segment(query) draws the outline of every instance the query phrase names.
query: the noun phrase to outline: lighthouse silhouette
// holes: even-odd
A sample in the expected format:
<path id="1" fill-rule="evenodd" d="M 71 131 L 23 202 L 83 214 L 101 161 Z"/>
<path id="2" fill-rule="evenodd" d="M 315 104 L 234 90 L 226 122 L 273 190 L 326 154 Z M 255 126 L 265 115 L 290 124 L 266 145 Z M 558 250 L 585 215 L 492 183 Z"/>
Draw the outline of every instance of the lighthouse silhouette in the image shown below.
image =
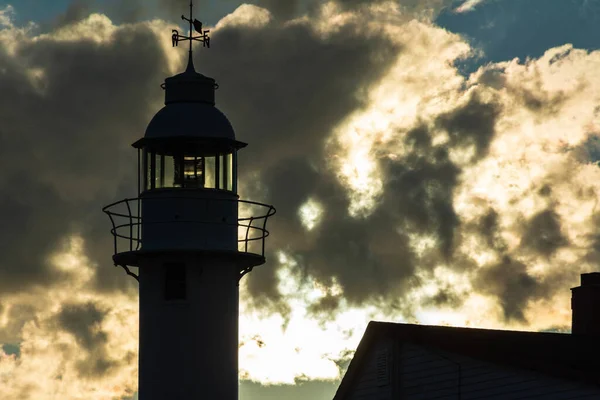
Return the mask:
<path id="1" fill-rule="evenodd" d="M 176 29 L 172 31 L 173 46 L 182 41 L 190 41 L 187 71 L 166 79 L 161 86 L 165 91 L 165 105 L 151 120 L 143 137 L 132 145 L 138 150 L 138 196 L 122 200 L 104 207 L 103 211 L 111 218 L 114 243 L 113 261 L 139 282 L 139 400 L 181 400 L 196 399 L 233 400 L 238 398 L 238 333 L 239 281 L 244 275 L 265 262 L 266 222 L 276 212 L 273 206 L 240 199 L 237 193 L 237 152 L 247 144 L 236 140 L 233 128 L 224 114 L 215 107 L 215 80 L 196 72 L 192 60 L 192 42 L 197 41 L 210 48 L 208 30 L 203 31 L 201 22 L 192 19 L 192 3 L 190 3 L 190 17 L 181 17 L 190 23 L 189 36 L 180 35 Z M 137 275 L 129 267 L 138 267 Z M 192 25 L 200 35 L 195 37 Z"/>

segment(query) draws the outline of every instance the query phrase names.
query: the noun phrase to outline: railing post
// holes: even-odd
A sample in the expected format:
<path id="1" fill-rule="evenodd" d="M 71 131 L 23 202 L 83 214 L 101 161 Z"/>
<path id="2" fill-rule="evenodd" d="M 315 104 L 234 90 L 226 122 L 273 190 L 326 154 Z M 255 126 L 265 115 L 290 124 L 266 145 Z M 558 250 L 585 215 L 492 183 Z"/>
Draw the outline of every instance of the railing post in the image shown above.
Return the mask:
<path id="1" fill-rule="evenodd" d="M 271 211 L 273 208 L 274 207 L 270 206 L 268 211 L 264 218 L 262 232 L 262 247 L 261 254 L 264 258 L 265 245 L 266 237 L 266 225 L 267 221 L 270 216 Z"/>
<path id="2" fill-rule="evenodd" d="M 113 235 L 114 247 L 114 254 L 118 253 L 117 252 L 117 240 L 115 224 L 114 220 L 112 216 L 109 212 L 106 212 L 106 213 L 109 217 L 110 218 L 113 229 L 111 231 Z"/>
<path id="3" fill-rule="evenodd" d="M 249 232 L 251 228 L 254 218 L 255 217 L 251 216 L 249 222 L 247 226 L 247 229 L 245 243 L 245 252 L 248 252 L 248 240 Z"/>
<path id="4" fill-rule="evenodd" d="M 125 202 L 127 206 L 129 218 L 129 226 L 130 230 L 129 241 L 129 247 L 130 251 L 133 251 L 133 244 L 132 246 L 133 238 L 133 226 L 132 219 L 131 208 L 129 202 L 130 199 L 125 199 Z"/>
<path id="5" fill-rule="evenodd" d="M 141 165 L 140 160 L 141 149 L 138 149 L 137 154 L 138 167 L 137 180 L 138 187 L 137 200 L 136 198 L 137 204 L 137 217 L 138 221 L 137 228 L 137 239 L 138 239 L 137 243 L 136 250 L 139 250 L 140 246 L 140 231 L 141 219 L 140 206 L 141 202 L 139 197 L 141 193 L 141 176 L 142 172 L 140 169 Z M 144 168 L 142 173 L 146 174 L 146 170 Z"/>
<path id="6" fill-rule="evenodd" d="M 141 245 L 141 231 L 140 233 L 142 220 L 141 213 L 141 200 L 139 197 L 137 200 L 137 245 L 136 250 L 139 250 Z"/>

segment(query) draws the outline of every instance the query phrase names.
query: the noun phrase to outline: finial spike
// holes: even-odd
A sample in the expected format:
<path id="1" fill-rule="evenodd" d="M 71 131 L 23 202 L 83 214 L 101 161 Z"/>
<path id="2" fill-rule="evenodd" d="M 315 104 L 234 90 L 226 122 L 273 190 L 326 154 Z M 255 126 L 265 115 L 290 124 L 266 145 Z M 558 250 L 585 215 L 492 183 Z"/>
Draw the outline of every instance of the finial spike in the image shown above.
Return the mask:
<path id="1" fill-rule="evenodd" d="M 188 57 L 188 62 L 187 67 L 185 72 L 195 72 L 195 69 L 193 63 L 192 51 L 190 49 Z"/>
<path id="2" fill-rule="evenodd" d="M 207 34 L 211 31 L 202 29 L 203 23 L 193 18 L 193 0 L 190 0 L 190 15 L 189 19 L 182 15 L 181 19 L 189 22 L 189 36 L 180 35 L 176 29 L 172 30 L 172 43 L 173 47 L 176 47 L 180 41 L 190 40 L 189 48 L 188 63 L 186 70 L 186 72 L 195 72 L 192 54 L 193 49 L 192 46 L 192 41 L 199 41 L 203 43 L 203 47 L 207 47 L 210 48 L 210 38 Z M 199 36 L 193 36 L 193 30 L 201 34 Z"/>

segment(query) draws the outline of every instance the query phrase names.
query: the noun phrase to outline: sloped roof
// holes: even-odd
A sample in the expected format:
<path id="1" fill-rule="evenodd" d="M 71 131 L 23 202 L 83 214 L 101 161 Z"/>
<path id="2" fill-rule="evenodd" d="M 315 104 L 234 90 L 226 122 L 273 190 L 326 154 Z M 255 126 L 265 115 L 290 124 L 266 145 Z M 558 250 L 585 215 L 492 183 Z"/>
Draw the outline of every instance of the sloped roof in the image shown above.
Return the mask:
<path id="1" fill-rule="evenodd" d="M 370 322 L 333 400 L 340 400 L 345 397 L 357 376 L 359 370 L 376 343 L 388 339 L 403 343 L 411 343 L 498 364 L 521 369 L 533 370 L 551 376 L 573 381 L 580 381 L 600 386 L 600 337 L 593 336 L 540 332 L 526 332 L 451 327 L 378 322 Z"/>

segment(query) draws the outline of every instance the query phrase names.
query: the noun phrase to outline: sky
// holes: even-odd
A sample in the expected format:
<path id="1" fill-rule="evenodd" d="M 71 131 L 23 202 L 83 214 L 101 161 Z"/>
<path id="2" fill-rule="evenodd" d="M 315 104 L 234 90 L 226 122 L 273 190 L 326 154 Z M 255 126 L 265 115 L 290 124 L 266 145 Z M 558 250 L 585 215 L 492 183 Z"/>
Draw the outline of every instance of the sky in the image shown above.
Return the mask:
<path id="1" fill-rule="evenodd" d="M 267 263 L 243 278 L 240 288 L 240 399 L 331 399 L 369 320 L 537 331 L 570 332 L 570 288 L 578 286 L 580 273 L 599 270 L 600 250 L 598 195 L 600 188 L 600 0 L 386 0 L 196 1 L 196 17 L 211 29 L 211 48 L 194 52 L 196 69 L 218 81 L 217 106 L 230 118 L 239 140 L 250 143 L 239 155 L 240 197 L 276 205 L 278 212 L 269 224 Z M 0 383 L 0 398 L 9 400 L 48 399 L 137 399 L 137 282 L 112 265 L 110 222 L 101 211 L 102 206 L 136 194 L 136 153 L 131 147 L 163 104 L 162 81 L 185 69 L 186 47 L 171 48 L 171 33 L 187 10 L 187 1 L 0 0 Z"/>

